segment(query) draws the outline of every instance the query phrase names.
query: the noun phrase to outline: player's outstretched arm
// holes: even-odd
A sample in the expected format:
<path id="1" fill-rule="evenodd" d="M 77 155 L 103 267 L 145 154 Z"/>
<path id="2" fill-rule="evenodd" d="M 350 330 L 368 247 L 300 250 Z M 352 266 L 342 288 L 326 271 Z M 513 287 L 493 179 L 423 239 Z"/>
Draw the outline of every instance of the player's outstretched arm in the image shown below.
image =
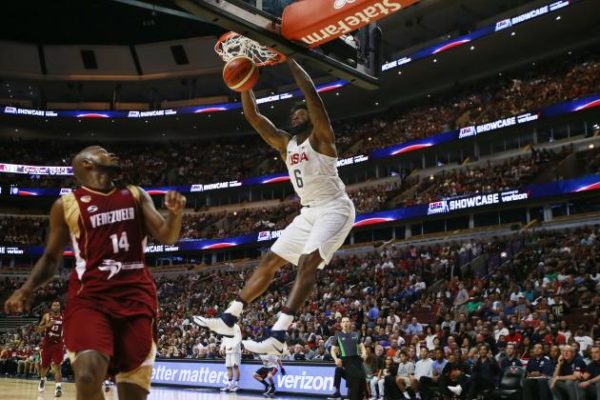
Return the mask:
<path id="1" fill-rule="evenodd" d="M 284 131 L 279 129 L 267 118 L 261 114 L 260 115 L 253 90 L 242 92 L 242 103 L 245 117 L 253 128 L 259 133 L 265 142 L 278 151 L 284 160 L 289 139 L 289 135 Z"/>
<path id="2" fill-rule="evenodd" d="M 7 313 L 18 312 L 22 312 L 31 308 L 34 292 L 40 287 L 54 277 L 63 258 L 64 247 L 69 243 L 69 230 L 64 219 L 64 210 L 62 199 L 58 199 L 53 205 L 50 214 L 50 231 L 47 243 L 43 255 L 35 264 L 32 271 L 23 286 L 15 291 L 5 303 L 4 307 Z"/>
<path id="3" fill-rule="evenodd" d="M 335 137 L 327 111 L 321 98 L 316 89 L 312 80 L 308 74 L 294 59 L 288 57 L 287 63 L 298 86 L 305 97 L 310 118 L 314 128 L 314 133 L 319 140 L 327 141 L 332 143 L 335 142 Z"/>
<path id="4" fill-rule="evenodd" d="M 152 200 L 146 191 L 140 188 L 142 208 L 143 208 L 144 220 L 146 228 L 151 235 L 163 244 L 174 244 L 179 237 L 181 229 L 183 212 L 186 204 L 186 197 L 175 191 L 169 191 L 165 196 L 165 205 L 168 210 L 167 218 L 164 218 L 156 209 Z"/>

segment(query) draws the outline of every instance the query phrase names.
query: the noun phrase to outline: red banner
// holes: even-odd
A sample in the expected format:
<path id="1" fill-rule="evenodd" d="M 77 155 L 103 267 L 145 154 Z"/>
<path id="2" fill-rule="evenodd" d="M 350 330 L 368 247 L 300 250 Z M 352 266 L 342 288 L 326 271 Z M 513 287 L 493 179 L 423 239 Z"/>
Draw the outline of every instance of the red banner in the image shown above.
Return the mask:
<path id="1" fill-rule="evenodd" d="M 311 48 L 319 46 L 329 41 L 351 32 L 376 21 L 417 2 L 420 0 L 300 0 L 287 6 L 284 10 L 282 21 L 282 35 L 289 40 L 301 42 Z"/>

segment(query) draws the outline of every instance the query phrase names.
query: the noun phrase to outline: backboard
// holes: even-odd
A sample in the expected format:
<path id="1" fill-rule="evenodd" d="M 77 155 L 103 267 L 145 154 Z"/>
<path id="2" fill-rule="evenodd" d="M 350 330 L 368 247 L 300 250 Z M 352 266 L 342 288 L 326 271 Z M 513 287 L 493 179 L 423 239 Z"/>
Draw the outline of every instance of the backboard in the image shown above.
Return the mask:
<path id="1" fill-rule="evenodd" d="M 381 70 L 380 31 L 374 23 L 353 33 L 338 39 L 331 40 L 317 46 L 297 40 L 288 40 L 282 33 L 282 26 L 287 14 L 279 15 L 294 0 L 179 0 L 161 1 L 161 4 L 172 3 L 174 7 L 160 7 L 136 0 L 112 0 L 132 5 L 149 8 L 158 12 L 163 12 L 214 24 L 238 33 L 276 50 L 287 56 L 291 56 L 312 68 L 317 69 L 366 89 L 376 89 L 378 85 L 378 78 Z M 358 2 L 363 0 L 319 0 L 333 4 Z"/>

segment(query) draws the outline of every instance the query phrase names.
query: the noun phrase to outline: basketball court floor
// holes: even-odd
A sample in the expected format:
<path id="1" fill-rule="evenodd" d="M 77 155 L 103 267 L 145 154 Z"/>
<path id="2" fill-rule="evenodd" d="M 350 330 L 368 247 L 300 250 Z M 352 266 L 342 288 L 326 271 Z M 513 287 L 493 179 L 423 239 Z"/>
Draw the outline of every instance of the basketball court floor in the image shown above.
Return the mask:
<path id="1" fill-rule="evenodd" d="M 223 393 L 215 389 L 188 389 L 172 387 L 153 387 L 147 400 L 252 400 L 265 399 L 262 395 L 254 393 Z M 54 400 L 54 382 L 49 381 L 45 392 L 38 394 L 37 387 L 38 382 L 34 380 L 8 379 L 0 379 L 0 399 L 5 400 Z M 63 383 L 63 396 L 59 399 L 70 400 L 75 400 L 75 387 L 73 383 Z M 116 388 L 105 395 L 106 400 L 118 400 Z M 277 396 L 276 399 L 285 400 L 297 400 L 301 397 L 286 396 Z M 309 399 L 306 396 L 302 399 Z"/>

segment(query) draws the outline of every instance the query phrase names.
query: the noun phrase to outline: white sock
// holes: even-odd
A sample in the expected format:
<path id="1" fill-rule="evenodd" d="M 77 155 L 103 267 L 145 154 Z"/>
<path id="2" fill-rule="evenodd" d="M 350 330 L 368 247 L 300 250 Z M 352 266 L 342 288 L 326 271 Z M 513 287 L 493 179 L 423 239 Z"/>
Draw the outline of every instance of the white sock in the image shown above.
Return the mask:
<path id="1" fill-rule="evenodd" d="M 40 379 L 43 381 L 47 381 L 45 380 L 48 378 L 44 377 Z"/>
<path id="2" fill-rule="evenodd" d="M 228 313 L 234 316 L 239 318 L 244 306 L 242 302 L 238 301 L 233 301 L 230 305 L 225 311 L 225 313 Z"/>
<path id="3" fill-rule="evenodd" d="M 281 313 L 277 321 L 273 327 L 272 330 L 277 331 L 287 331 L 290 325 L 292 324 L 294 317 L 293 315 L 289 315 L 284 313 Z"/>

